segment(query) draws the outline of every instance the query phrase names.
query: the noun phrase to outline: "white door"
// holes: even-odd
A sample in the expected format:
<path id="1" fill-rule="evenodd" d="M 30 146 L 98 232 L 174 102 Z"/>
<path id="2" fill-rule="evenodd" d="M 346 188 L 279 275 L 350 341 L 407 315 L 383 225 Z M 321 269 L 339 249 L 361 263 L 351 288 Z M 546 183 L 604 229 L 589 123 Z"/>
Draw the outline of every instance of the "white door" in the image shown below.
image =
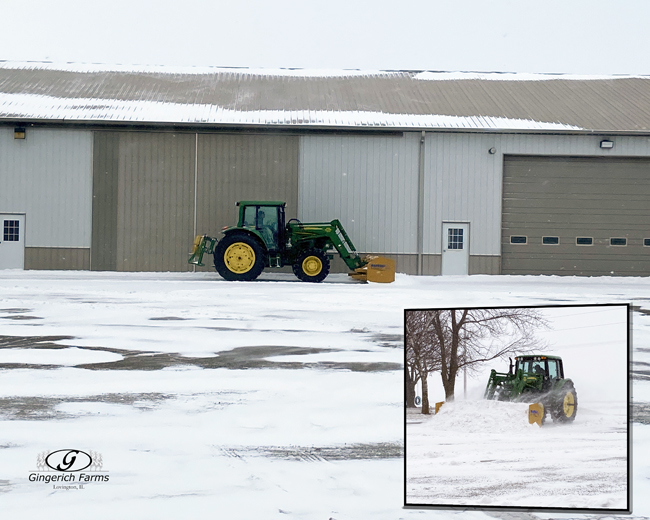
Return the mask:
<path id="1" fill-rule="evenodd" d="M 442 262 L 441 275 L 468 275 L 469 250 L 469 223 L 443 223 L 442 250 Z"/>
<path id="2" fill-rule="evenodd" d="M 25 216 L 13 214 L 0 214 L 0 269 L 24 269 L 24 250 Z"/>

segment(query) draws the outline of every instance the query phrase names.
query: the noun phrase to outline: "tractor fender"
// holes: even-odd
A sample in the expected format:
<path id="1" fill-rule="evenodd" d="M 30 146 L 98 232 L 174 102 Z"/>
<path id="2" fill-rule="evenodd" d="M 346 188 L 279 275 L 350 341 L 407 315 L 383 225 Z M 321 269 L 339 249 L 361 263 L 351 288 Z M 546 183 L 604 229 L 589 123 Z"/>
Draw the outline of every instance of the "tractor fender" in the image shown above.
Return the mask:
<path id="1" fill-rule="evenodd" d="M 234 234 L 243 234 L 248 235 L 254 238 L 259 244 L 262 249 L 266 254 L 267 250 L 267 247 L 261 235 L 257 230 L 248 228 L 236 227 L 231 227 L 223 230 L 224 237 Z"/>
<path id="2" fill-rule="evenodd" d="M 567 384 L 569 384 L 575 387 L 575 386 L 572 380 L 568 378 L 563 378 L 565 379 L 558 379 L 556 380 L 551 388 L 551 393 L 553 393 L 559 391 Z"/>

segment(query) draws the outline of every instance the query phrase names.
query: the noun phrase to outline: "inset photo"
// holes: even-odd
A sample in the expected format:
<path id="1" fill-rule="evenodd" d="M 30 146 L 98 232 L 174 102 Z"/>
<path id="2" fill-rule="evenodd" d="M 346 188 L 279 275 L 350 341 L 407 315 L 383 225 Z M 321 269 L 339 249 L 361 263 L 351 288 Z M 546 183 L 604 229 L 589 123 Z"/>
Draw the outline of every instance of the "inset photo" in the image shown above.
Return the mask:
<path id="1" fill-rule="evenodd" d="M 500 308 L 413 309 L 405 310 L 405 506 L 432 508 L 517 509 L 542 512 L 629 513 L 631 508 L 630 356 L 630 307 L 626 304 L 583 305 Z"/>

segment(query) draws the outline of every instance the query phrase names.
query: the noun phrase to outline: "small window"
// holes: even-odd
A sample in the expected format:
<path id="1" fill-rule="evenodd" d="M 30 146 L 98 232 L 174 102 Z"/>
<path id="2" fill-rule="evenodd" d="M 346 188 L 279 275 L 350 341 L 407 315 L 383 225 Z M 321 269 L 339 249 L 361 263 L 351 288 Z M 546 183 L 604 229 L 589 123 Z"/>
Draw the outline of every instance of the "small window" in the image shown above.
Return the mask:
<path id="1" fill-rule="evenodd" d="M 243 227 L 255 227 L 256 217 L 256 206 L 247 206 L 244 210 L 244 216 Z"/>
<path id="2" fill-rule="evenodd" d="M 527 237 L 525 236 L 510 236 L 510 244 L 527 244 Z"/>
<path id="3" fill-rule="evenodd" d="M 3 239 L 8 242 L 13 241 L 19 241 L 19 235 L 20 237 L 19 228 L 19 220 L 4 220 Z"/>
<path id="4" fill-rule="evenodd" d="M 610 245 L 613 246 L 626 246 L 627 244 L 627 239 L 623 237 L 613 237 L 615 238 L 610 238 Z"/>
<path id="5" fill-rule="evenodd" d="M 577 237 L 576 240 L 576 245 L 581 246 L 589 246 L 593 245 L 593 238 L 591 237 Z"/>
<path id="6" fill-rule="evenodd" d="M 545 245 L 558 245 L 559 243 L 559 237 L 555 236 L 544 236 L 542 239 L 542 243 Z"/>
<path id="7" fill-rule="evenodd" d="M 463 250 L 463 228 L 448 228 L 448 249 L 455 250 Z"/>
<path id="8" fill-rule="evenodd" d="M 643 242 L 643 245 L 647 247 L 650 247 L 650 238 L 645 238 Z"/>

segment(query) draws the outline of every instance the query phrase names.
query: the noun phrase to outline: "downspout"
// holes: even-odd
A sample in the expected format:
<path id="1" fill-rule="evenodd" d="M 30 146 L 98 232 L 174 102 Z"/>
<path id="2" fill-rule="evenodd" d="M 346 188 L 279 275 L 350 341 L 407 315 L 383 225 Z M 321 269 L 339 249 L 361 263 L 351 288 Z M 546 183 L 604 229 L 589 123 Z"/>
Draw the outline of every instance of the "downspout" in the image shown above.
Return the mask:
<path id="1" fill-rule="evenodd" d="M 418 186 L 417 217 L 417 234 L 416 238 L 417 246 L 417 275 L 422 275 L 423 271 L 423 238 L 424 204 L 424 170 L 425 148 L 425 131 L 421 131 L 421 135 L 419 153 Z"/>
<path id="2" fill-rule="evenodd" d="M 95 131 L 90 134 L 92 135 L 90 147 L 91 148 L 90 159 L 91 183 L 90 195 L 91 207 L 90 224 L 91 222 L 90 231 L 89 265 L 88 270 L 92 271 L 93 243 L 93 218 L 95 210 L 95 205 L 94 188 L 95 178 L 94 174 L 95 168 L 94 159 L 95 149 L 94 145 L 95 139 Z M 24 260 L 23 262 L 23 268 L 24 266 Z"/>
<path id="3" fill-rule="evenodd" d="M 194 201 L 193 224 L 193 237 L 197 237 L 197 213 L 198 191 L 198 131 L 195 135 L 195 141 L 194 174 Z M 193 272 L 196 272 L 196 265 L 193 265 Z"/>

